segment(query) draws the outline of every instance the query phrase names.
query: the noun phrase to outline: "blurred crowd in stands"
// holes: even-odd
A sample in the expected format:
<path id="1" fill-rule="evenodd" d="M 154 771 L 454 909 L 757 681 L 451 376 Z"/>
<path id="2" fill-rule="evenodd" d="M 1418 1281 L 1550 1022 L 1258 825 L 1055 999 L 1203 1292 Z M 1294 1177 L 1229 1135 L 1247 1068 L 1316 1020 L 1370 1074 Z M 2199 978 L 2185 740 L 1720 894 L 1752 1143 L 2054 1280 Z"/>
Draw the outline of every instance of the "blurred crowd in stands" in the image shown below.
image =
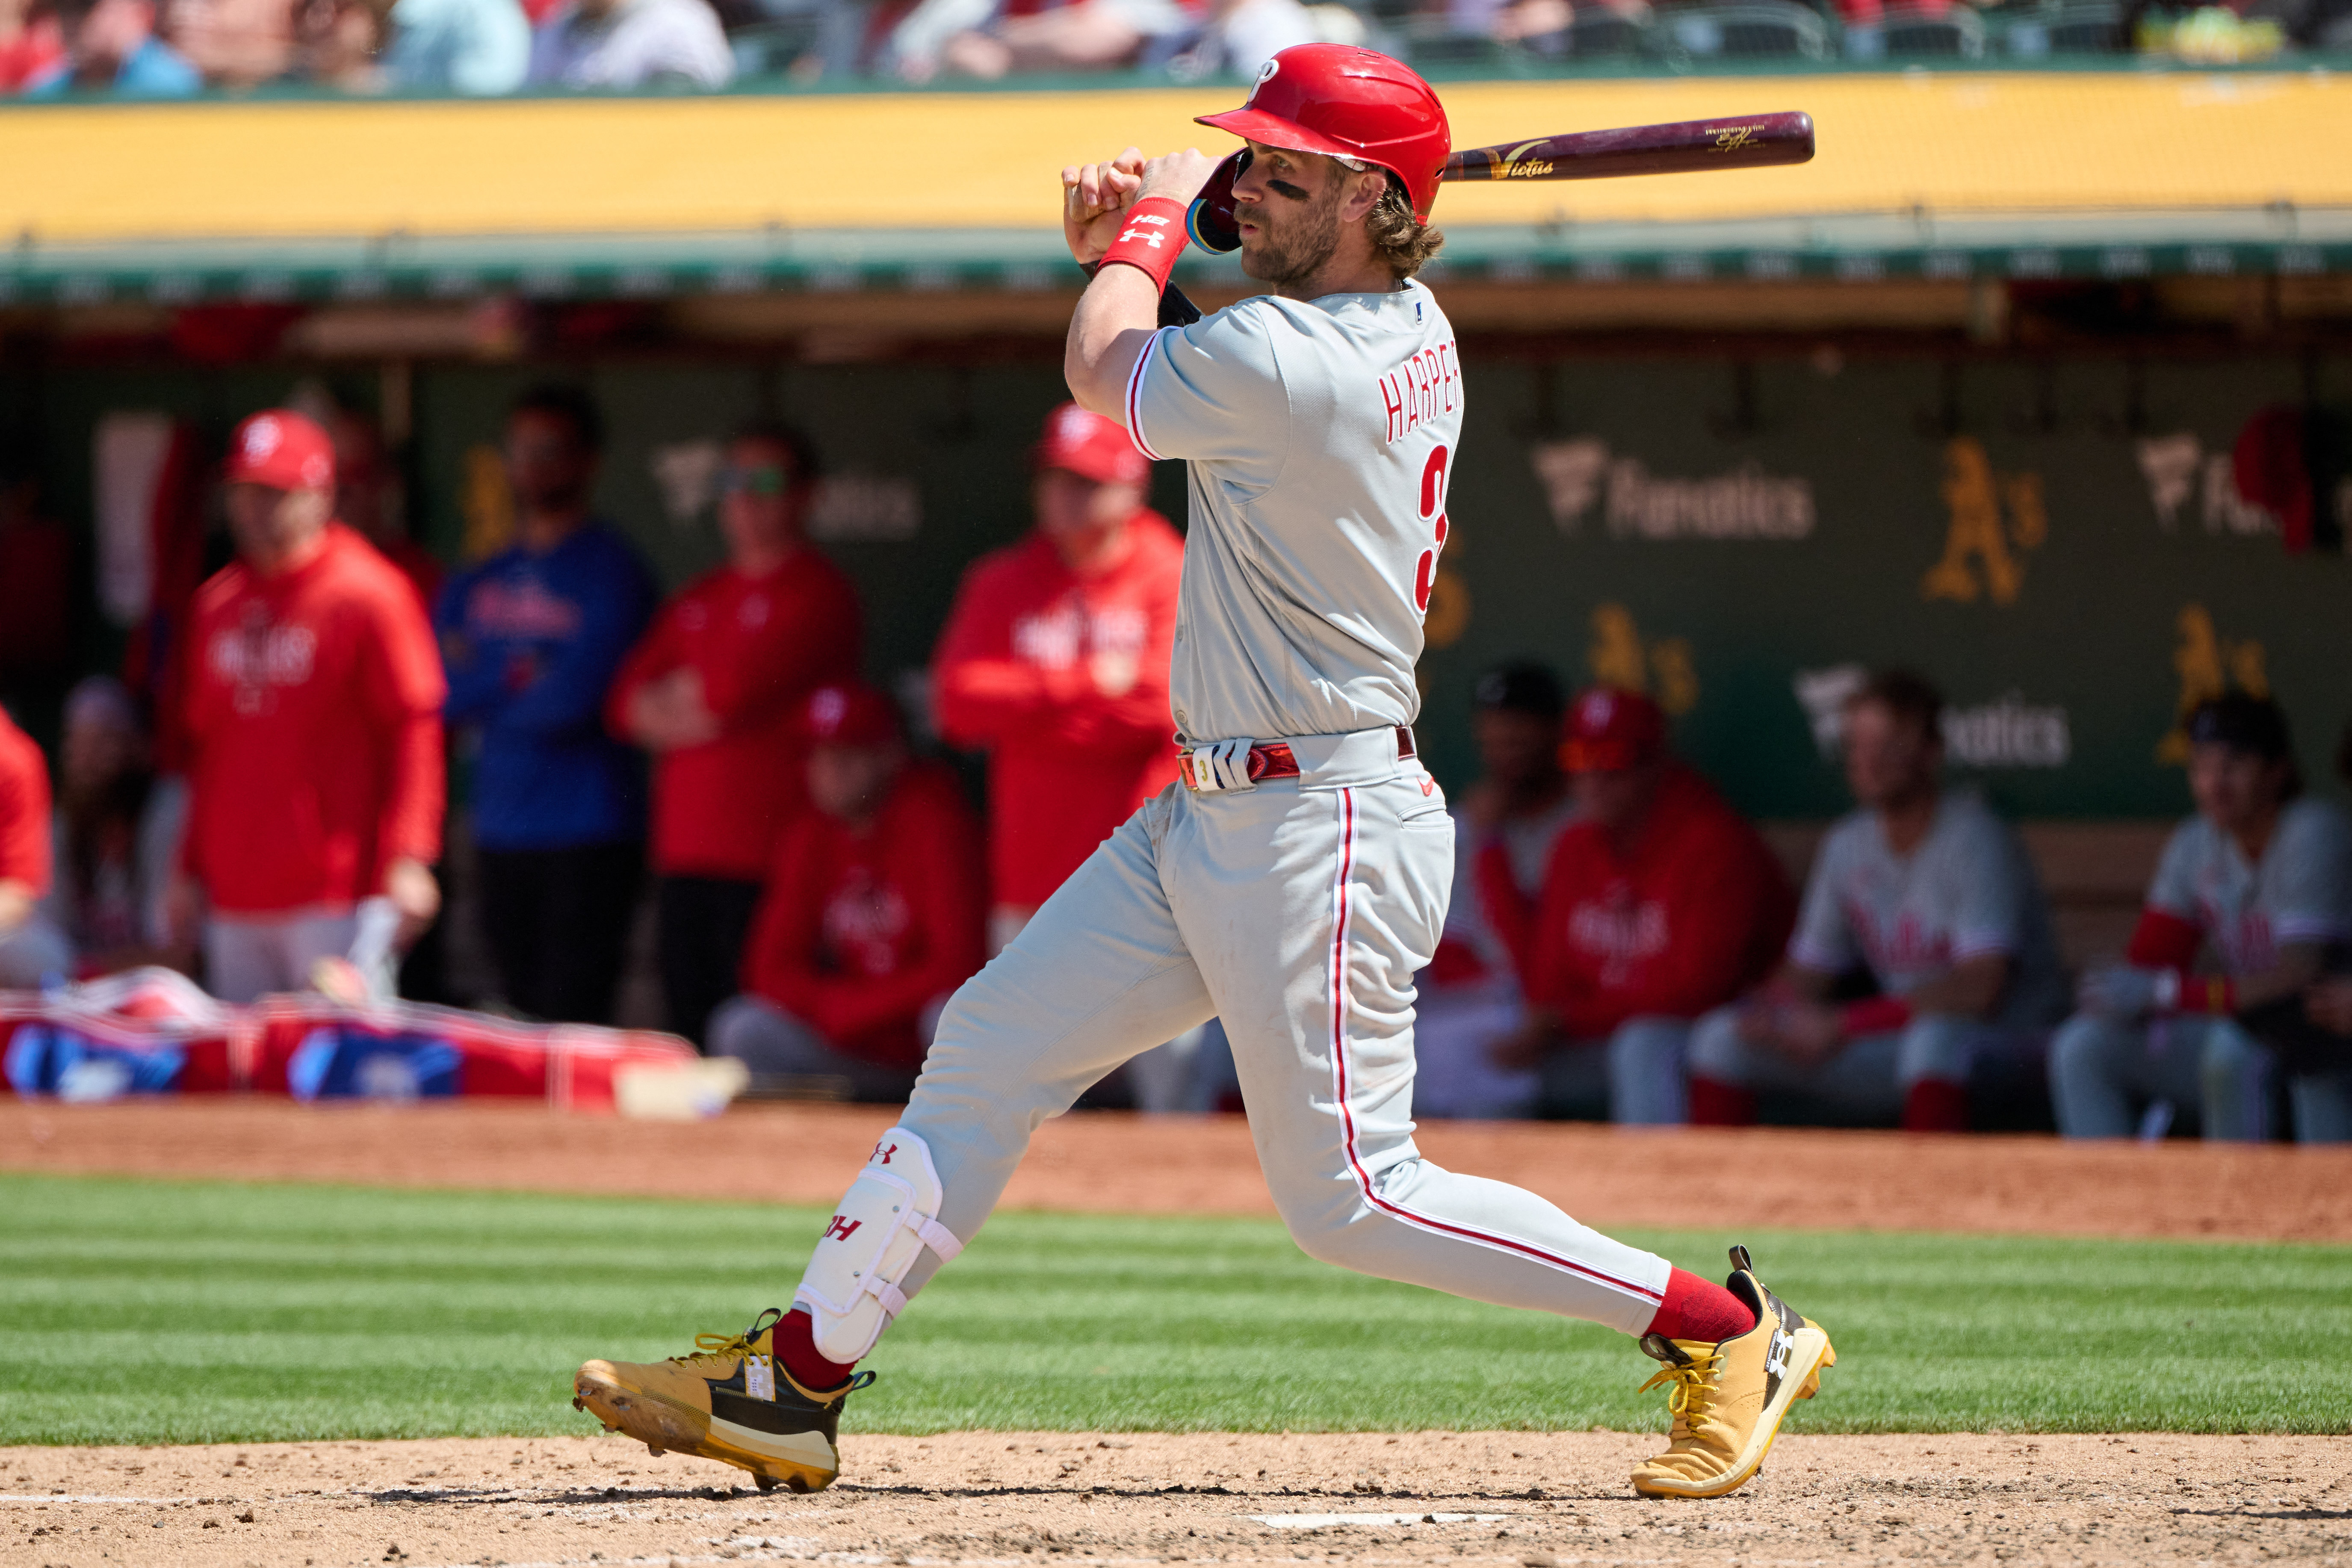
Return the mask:
<path id="1" fill-rule="evenodd" d="M 0 94 L 170 97 L 280 86 L 336 92 L 473 95 L 585 89 L 718 89 L 737 82 L 778 84 L 865 79 L 880 84 L 992 79 L 1025 73 L 1140 72 L 1176 81 L 1252 74 L 1281 47 L 1314 40 L 1368 44 L 1438 71 L 1505 75 L 1582 64 L 1669 70 L 1709 60 L 2020 60 L 2135 51 L 2210 64 L 2263 59 L 2286 51 L 2352 50 L 2352 0 L 2010 0 L 1984 7 L 1961 0 L 0 0 Z"/>
<path id="2" fill-rule="evenodd" d="M 125 668 L 71 688 L 54 761 L 0 713 L 0 987 L 49 987 L 157 962 L 186 970 L 227 1002 L 303 989 L 385 999 L 405 989 L 540 1021 L 609 1022 L 646 905 L 667 1026 L 773 1089 L 889 1100 L 908 1092 L 947 995 L 1008 942 L 1117 824 L 1176 779 L 1167 697 L 1182 543 L 1146 502 L 1150 468 L 1118 425 L 1066 404 L 1051 412 L 1031 453 L 1033 529 L 969 568 L 938 641 L 919 714 L 865 683 L 858 593 L 805 533 L 819 476 L 811 444 L 785 425 L 747 424 L 726 442 L 717 510 L 727 561 L 664 599 L 638 551 L 592 507 L 604 423 L 583 392 L 549 384 L 515 400 L 501 432 L 511 537 L 453 576 L 404 532 L 373 426 L 348 411 L 263 410 L 237 427 L 218 478 L 231 559 L 171 604 Z M 1418 1113 L 1737 1125 L 1767 1119 L 1953 1131 L 2046 1117 L 2068 1136 L 2352 1142 L 2352 818 L 2304 791 L 2284 712 L 2268 698 L 2229 692 L 2187 715 L 2189 816 L 2167 842 L 2126 952 L 2067 973 L 2024 841 L 1979 795 L 1944 783 L 1941 697 L 1921 676 L 1884 669 L 1844 700 L 1836 734 L 1854 808 L 1822 837 L 1801 879 L 1670 744 L 1666 718 L 1647 695 L 1600 686 L 1571 693 L 1543 666 L 1514 662 L 1480 679 L 1472 713 L 1481 773 L 1456 803 L 1455 883 L 1444 936 L 1420 979 Z M 63 599 L 61 527 L 43 521 L 21 477 L 0 483 L 0 561 L 12 584 L 0 669 L 38 656 L 39 606 Z M 1237 1109 L 1232 1058 L 1214 1022 L 1131 1063 L 1118 1093 L 1150 1110 Z M 464 880 L 492 975 L 486 995 L 447 996 L 430 977 L 452 877 Z M 446 735 L 456 739 L 469 809 L 463 860 L 445 853 Z M 948 759 L 925 754 L 929 738 L 987 760 L 984 821 Z"/>

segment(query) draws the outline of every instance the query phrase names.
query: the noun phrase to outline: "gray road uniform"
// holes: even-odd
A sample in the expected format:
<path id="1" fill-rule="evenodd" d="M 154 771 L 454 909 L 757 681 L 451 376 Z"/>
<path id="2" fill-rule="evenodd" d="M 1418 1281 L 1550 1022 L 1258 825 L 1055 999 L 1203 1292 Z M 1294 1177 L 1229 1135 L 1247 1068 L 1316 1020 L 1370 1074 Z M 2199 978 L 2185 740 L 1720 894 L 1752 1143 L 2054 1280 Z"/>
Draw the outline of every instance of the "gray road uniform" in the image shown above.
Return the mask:
<path id="1" fill-rule="evenodd" d="M 1171 688 L 1187 774 L 1118 828 L 949 1005 L 908 1109 L 842 1204 L 794 1299 L 812 1314 L 817 1348 L 838 1362 L 861 1356 L 916 1288 L 980 1227 L 1039 1126 L 1118 1063 L 1216 1015 L 1229 1034 L 1256 1148 L 1276 1205 L 1303 1250 L 1329 1262 L 1476 1299 L 1588 1319 L 1637 1334 L 1652 1321 L 1671 1271 L 1667 1261 L 1598 1236 L 1534 1194 L 1443 1170 L 1420 1156 L 1412 1141 L 1414 973 L 1432 958 L 1446 910 L 1454 837 L 1444 797 L 1410 750 L 1423 617 L 1444 531 L 1445 482 L 1462 426 L 1463 385 L 1452 330 L 1427 289 L 1412 283 L 1390 293 L 1247 300 L 1151 340 L 1126 392 L 1125 423 L 1141 451 L 1189 462 L 1190 518 Z M 866 1226 L 903 1227 L 877 1245 Z"/>
<path id="2" fill-rule="evenodd" d="M 2303 797 L 2286 805 L 2259 862 L 2249 862 L 2235 839 L 2200 816 L 2189 817 L 2170 837 L 2147 896 L 2146 908 L 2196 927 L 2231 977 L 2259 973 L 2276 965 L 2280 947 L 2300 943 L 2338 948 L 2352 942 L 2352 820 L 2326 802 Z M 2051 1084 L 2062 1132 L 2075 1137 L 2128 1137 L 2159 1101 L 2151 1131 L 2168 1121 L 2170 1108 L 2200 1107 L 2205 1137 L 2260 1141 L 2272 1137 L 2273 1055 L 2234 1020 L 2186 1014 L 2129 1020 L 2084 1014 L 2069 1020 L 2052 1046 Z M 2309 1142 L 2352 1141 L 2352 1072 L 2297 1075 L 2289 1085 L 2297 1137 Z"/>
<path id="3" fill-rule="evenodd" d="M 1974 795 L 1948 791 L 1939 799 L 1927 834 L 1906 856 L 1895 853 L 1875 811 L 1857 811 L 1840 820 L 1824 838 L 1809 878 L 1787 956 L 1802 968 L 1833 976 L 1865 968 L 1883 993 L 1900 997 L 1969 959 L 1999 952 L 2010 960 L 2009 978 L 1998 1013 L 1988 1021 L 1924 1014 L 1901 1031 L 1861 1037 L 1819 1066 L 1801 1066 L 1740 1037 L 1736 1006 L 1707 1016 L 1695 1034 L 1689 1063 L 1693 1075 L 1746 1088 L 1796 1091 L 1855 1115 L 1881 1119 L 1898 1111 L 1910 1087 L 1925 1079 L 1965 1084 L 1976 1058 L 1990 1052 L 2035 1053 L 2064 1007 L 2064 978 L 2046 902 L 2022 843 L 2013 830 Z"/>

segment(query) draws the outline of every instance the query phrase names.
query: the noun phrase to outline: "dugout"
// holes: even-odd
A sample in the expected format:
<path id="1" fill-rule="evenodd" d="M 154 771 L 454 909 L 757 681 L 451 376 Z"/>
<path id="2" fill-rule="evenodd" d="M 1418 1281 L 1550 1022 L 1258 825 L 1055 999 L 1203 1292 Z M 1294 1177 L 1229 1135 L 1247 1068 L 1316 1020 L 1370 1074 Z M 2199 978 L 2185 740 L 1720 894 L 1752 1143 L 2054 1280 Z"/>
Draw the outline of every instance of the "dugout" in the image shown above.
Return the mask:
<path id="1" fill-rule="evenodd" d="M 1471 399 L 1425 677 L 1424 750 L 1443 779 L 1465 775 L 1467 688 L 1488 661 L 1533 652 L 1572 676 L 1647 687 L 1675 713 L 1678 745 L 1802 855 L 1804 829 L 1843 805 L 1818 722 L 1858 664 L 1910 662 L 1948 689 L 1954 763 L 2032 829 L 2078 952 L 2127 918 L 2164 820 L 2182 812 L 2176 717 L 2225 683 L 2274 691 L 2294 717 L 2307 775 L 2325 782 L 2352 704 L 2346 536 L 2352 524 L 2352 81 L 2323 70 L 2201 71 L 2133 64 L 2108 70 L 1979 68 L 1441 82 L 1462 146 L 1547 131 L 1793 107 L 1814 113 L 1822 155 L 1808 168 L 1601 184 L 1454 187 L 1437 208 L 1450 245 L 1432 280 L 1460 331 Z M 1025 527 L 1024 451 L 1059 390 L 1059 339 L 1076 281 L 1050 225 L 1055 167 L 1127 142 L 1213 142 L 1188 118 L 1240 89 L 1102 88 L 421 101 L 275 100 L 169 105 L 1 104 L 0 426 L 36 455 L 47 505 L 82 542 L 77 657 L 111 658 L 131 616 L 98 508 L 99 436 L 123 415 L 165 415 L 204 445 L 257 405 L 320 388 L 378 413 L 397 445 L 414 530 L 450 559 L 498 538 L 503 501 L 488 448 L 507 396 L 551 373 L 590 384 L 613 424 L 602 500 L 674 581 L 714 560 L 709 444 L 740 416 L 772 412 L 808 426 L 833 473 L 818 531 L 867 597 L 874 677 L 908 689 L 965 563 Z M 1238 274 L 1195 252 L 1178 277 L 1207 303 L 1230 296 Z M 1181 521 L 1181 479 L 1169 471 L 1159 496 Z"/>

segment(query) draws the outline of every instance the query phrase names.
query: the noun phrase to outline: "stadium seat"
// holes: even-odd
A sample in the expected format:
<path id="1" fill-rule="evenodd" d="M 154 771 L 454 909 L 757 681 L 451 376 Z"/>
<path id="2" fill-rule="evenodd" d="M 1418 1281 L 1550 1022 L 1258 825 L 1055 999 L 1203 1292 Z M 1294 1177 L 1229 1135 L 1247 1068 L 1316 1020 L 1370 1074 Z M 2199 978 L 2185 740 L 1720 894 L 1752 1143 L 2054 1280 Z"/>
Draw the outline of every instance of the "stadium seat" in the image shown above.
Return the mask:
<path id="1" fill-rule="evenodd" d="M 1412 22 L 1404 28 L 1405 58 L 1416 65 L 1480 68 L 1507 74 L 1513 47 L 1482 32 L 1458 30 L 1444 17 L 1429 17 Z"/>
<path id="2" fill-rule="evenodd" d="M 1653 26 L 1646 18 L 1638 18 L 1612 9 L 1581 7 L 1565 34 L 1565 53 L 1577 59 L 1634 58 L 1653 52 Z"/>
<path id="3" fill-rule="evenodd" d="M 1978 59 L 1986 54 L 1987 26 L 1982 17 L 1970 8 L 1955 5 L 1937 16 L 1902 10 L 1889 12 L 1879 29 L 1882 56 L 1895 60 L 1940 57 Z"/>
<path id="4" fill-rule="evenodd" d="M 1818 12 L 1796 4 L 1771 3 L 1700 7 L 1674 14 L 1664 23 L 1667 35 L 1678 50 L 1693 58 L 1795 57 L 1820 60 L 1832 57 L 1830 26 Z"/>
<path id="5" fill-rule="evenodd" d="M 2090 4 L 2060 5 L 2028 12 L 2009 22 L 2001 35 L 2002 51 L 2015 58 L 2042 58 L 2055 54 L 2113 53 L 2126 48 L 2120 7 L 2102 0 Z"/>

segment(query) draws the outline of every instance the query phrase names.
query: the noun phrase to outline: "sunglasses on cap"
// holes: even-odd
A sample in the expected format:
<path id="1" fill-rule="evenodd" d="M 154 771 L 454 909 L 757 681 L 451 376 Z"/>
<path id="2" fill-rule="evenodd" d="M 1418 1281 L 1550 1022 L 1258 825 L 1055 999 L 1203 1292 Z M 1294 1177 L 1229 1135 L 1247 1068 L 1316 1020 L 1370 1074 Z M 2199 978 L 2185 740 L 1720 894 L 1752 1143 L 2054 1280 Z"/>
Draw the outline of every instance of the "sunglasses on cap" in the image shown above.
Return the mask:
<path id="1" fill-rule="evenodd" d="M 744 467 L 729 467 L 721 472 L 720 484 L 721 492 L 731 494 L 746 494 L 765 498 L 782 496 L 790 487 L 793 476 L 790 470 L 782 466 L 771 464 Z"/>

